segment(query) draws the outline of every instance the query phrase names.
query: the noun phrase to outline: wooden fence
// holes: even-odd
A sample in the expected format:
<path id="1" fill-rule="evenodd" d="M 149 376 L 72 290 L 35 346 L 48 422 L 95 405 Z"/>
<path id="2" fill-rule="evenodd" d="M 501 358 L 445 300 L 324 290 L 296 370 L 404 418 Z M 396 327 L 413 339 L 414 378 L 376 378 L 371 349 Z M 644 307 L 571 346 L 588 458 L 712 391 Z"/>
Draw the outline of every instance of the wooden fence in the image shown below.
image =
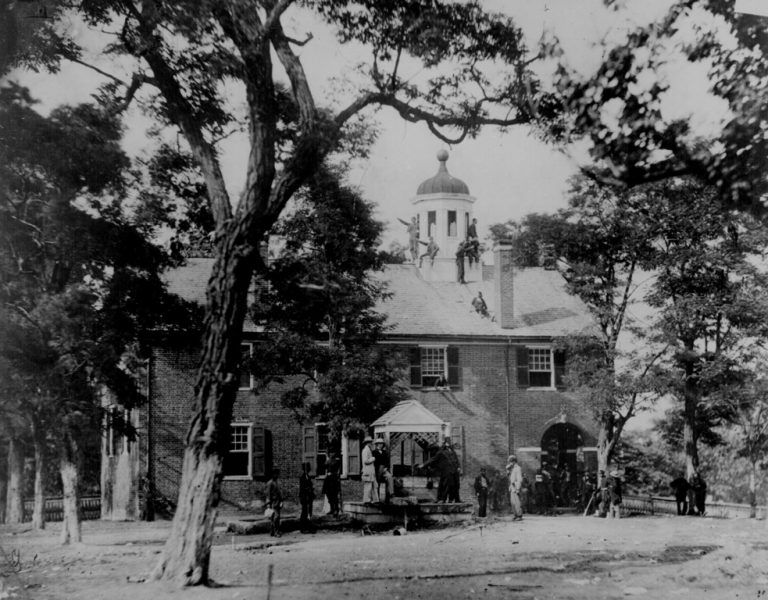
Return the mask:
<path id="1" fill-rule="evenodd" d="M 677 509 L 675 498 L 655 496 L 640 496 L 624 495 L 623 500 L 623 505 L 626 510 L 637 513 L 656 515 L 677 515 Z M 750 518 L 752 510 L 751 505 L 719 502 L 707 502 L 705 509 L 706 516 L 718 518 Z M 768 513 L 768 506 L 756 506 L 756 515 L 757 519 L 765 519 Z"/>
<path id="2" fill-rule="evenodd" d="M 81 518 L 84 520 L 96 520 L 101 518 L 101 500 L 100 496 L 93 496 L 80 498 Z M 45 518 L 46 522 L 58 522 L 63 521 L 63 497 L 50 497 L 45 499 Z M 34 504 L 34 500 L 24 500 L 24 513 L 23 522 L 31 522 L 32 518 Z"/>

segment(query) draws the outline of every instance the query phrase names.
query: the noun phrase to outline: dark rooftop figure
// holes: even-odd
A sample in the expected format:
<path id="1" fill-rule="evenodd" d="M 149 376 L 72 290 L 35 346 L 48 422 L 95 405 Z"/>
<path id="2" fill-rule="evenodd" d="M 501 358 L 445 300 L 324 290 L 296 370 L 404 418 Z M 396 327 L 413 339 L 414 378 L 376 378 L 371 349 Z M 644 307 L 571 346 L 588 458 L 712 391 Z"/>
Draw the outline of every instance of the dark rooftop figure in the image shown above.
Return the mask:
<path id="1" fill-rule="evenodd" d="M 472 301 L 472 306 L 476 312 L 481 314 L 481 316 L 494 320 L 491 316 L 488 311 L 487 305 L 482 295 L 482 292 L 478 291 L 478 295 Z"/>
<path id="2" fill-rule="evenodd" d="M 469 225 L 467 233 L 467 237 L 470 239 L 478 239 L 477 229 L 476 224 L 477 226 L 477 218 L 473 219 L 471 224 Z"/>

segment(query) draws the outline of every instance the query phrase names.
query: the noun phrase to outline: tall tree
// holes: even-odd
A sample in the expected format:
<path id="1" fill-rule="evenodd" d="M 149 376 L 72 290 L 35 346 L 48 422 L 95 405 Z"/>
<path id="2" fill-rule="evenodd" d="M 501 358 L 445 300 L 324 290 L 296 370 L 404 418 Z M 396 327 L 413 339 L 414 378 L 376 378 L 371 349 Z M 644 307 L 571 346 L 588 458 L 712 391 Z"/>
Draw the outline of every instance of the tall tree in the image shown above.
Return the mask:
<path id="1" fill-rule="evenodd" d="M 714 200 L 712 189 L 692 180 L 671 180 L 656 186 L 647 206 L 658 225 L 654 239 L 657 252 L 656 277 L 645 300 L 658 312 L 653 324 L 656 339 L 670 346 L 669 392 L 683 403 L 684 427 L 684 442 L 687 476 L 691 476 L 698 468 L 697 436 L 700 411 L 714 393 L 743 379 L 744 346 L 761 344 L 768 332 L 768 305 L 764 291 L 765 277 L 749 258 L 761 255 L 765 247 L 765 231 L 746 216 L 733 215 Z"/>
<path id="2" fill-rule="evenodd" d="M 112 92 L 114 110 L 123 110 L 144 87 L 152 101 L 144 103 L 162 123 L 179 128 L 204 177 L 215 226 L 215 261 L 208 287 L 203 350 L 194 392 L 197 409 L 188 433 L 178 503 L 171 534 L 153 577 L 176 578 L 183 584 L 206 583 L 222 461 L 227 445 L 227 432 L 239 379 L 241 333 L 253 271 L 261 267 L 258 246 L 295 192 L 312 176 L 330 152 L 339 148 L 349 137 L 366 108 L 389 106 L 408 122 L 424 122 L 441 140 L 456 142 L 476 133 L 483 124 L 510 126 L 531 121 L 529 96 L 540 96 L 535 78 L 529 73 L 521 34 L 508 17 L 486 13 L 479 2 L 454 3 L 441 0 L 310 0 L 300 3 L 290 0 L 164 1 L 99 0 L 75 3 L 74 7 L 91 27 L 118 32 L 105 51 L 115 53 L 136 68 L 130 82 L 112 76 L 106 93 Z M 296 47 L 310 43 L 310 39 L 299 40 L 284 28 L 290 11 L 299 8 L 335 27 L 339 44 L 355 44 L 355 55 L 370 57 L 357 71 L 365 79 L 351 90 L 351 100 L 342 108 L 320 108 Z M 233 84 L 245 94 L 245 122 L 250 148 L 237 202 L 230 197 L 222 174 L 218 142 L 234 127 L 232 111 L 222 92 Z M 52 47 L 63 58 L 83 62 L 81 49 L 52 25 L 39 40 L 48 46 L 37 55 L 50 56 Z M 283 126 L 292 119 L 281 113 L 283 92 L 276 83 L 285 72 L 297 112 L 293 126 Z M 488 75 L 499 61 L 514 66 L 513 74 L 494 87 Z M 416 79 L 401 73 L 406 63 L 424 69 Z M 543 115 L 550 107 L 542 100 L 537 114 Z"/>
<path id="3" fill-rule="evenodd" d="M 36 525 L 43 526 L 42 498 L 46 437 L 56 437 L 65 500 L 62 542 L 80 542 L 78 505 L 81 444 L 87 431 L 98 431 L 101 424 L 101 387 L 108 386 L 128 408 L 142 400 L 135 378 L 137 364 L 133 351 L 141 329 L 158 324 L 161 314 L 183 314 L 166 295 L 158 274 L 166 263 L 163 253 L 148 241 L 150 231 L 137 228 L 130 222 L 127 206 L 126 177 L 129 161 L 120 147 L 122 129 L 119 120 L 94 104 L 57 108 L 47 118 L 34 111 L 34 102 L 25 89 L 13 85 L 0 89 L 0 143 L 6 149 L 0 161 L 0 235 L 5 242 L 0 249 L 0 354 L 8 368 L 6 375 L 19 395 L 3 404 L 30 431 L 36 457 Z"/>
<path id="4" fill-rule="evenodd" d="M 301 380 L 283 393 L 283 402 L 302 419 L 327 423 L 334 437 L 351 428 L 365 427 L 405 396 L 400 382 L 404 373 L 399 354 L 375 344 L 384 330 L 386 316 L 375 311 L 376 303 L 386 298 L 385 286 L 375 273 L 383 268 L 379 247 L 384 225 L 373 217 L 374 207 L 343 179 L 343 170 L 325 165 L 297 195 L 293 210 L 277 223 L 272 233 L 281 241 L 281 249 L 270 267 L 267 279 L 269 283 L 254 307 L 253 318 L 273 334 L 259 346 L 258 360 L 252 361 L 251 372 L 260 388 L 274 382 L 287 383 L 283 373 L 301 374 Z"/>
<path id="5" fill-rule="evenodd" d="M 651 243 L 655 226 L 644 209 L 647 190 L 641 187 L 627 192 L 593 181 L 583 176 L 572 178 L 567 207 L 552 215 L 531 214 L 516 222 L 492 225 L 491 234 L 493 238 L 512 237 L 519 266 L 539 266 L 549 262 L 563 274 L 568 291 L 583 300 L 598 325 L 594 333 L 567 336 L 557 344 L 568 353 L 568 384 L 582 395 L 599 425 L 597 452 L 599 470 L 606 471 L 628 420 L 654 397 L 653 383 L 660 352 L 620 351 L 619 338 L 631 330 L 636 336 L 642 333 L 634 326 L 630 313 L 631 306 L 638 301 L 638 276 L 652 264 L 655 251 Z"/>

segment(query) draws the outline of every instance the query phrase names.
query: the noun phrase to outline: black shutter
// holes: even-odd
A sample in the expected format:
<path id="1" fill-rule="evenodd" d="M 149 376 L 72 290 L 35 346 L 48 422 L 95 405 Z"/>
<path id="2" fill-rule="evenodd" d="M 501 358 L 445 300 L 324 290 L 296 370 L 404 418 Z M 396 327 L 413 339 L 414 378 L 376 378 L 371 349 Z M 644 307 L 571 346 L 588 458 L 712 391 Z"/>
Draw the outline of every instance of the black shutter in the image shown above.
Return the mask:
<path id="1" fill-rule="evenodd" d="M 422 387 L 421 358 L 421 349 L 417 347 L 409 349 L 410 355 L 410 381 L 411 387 Z"/>
<path id="2" fill-rule="evenodd" d="M 266 476 L 266 436 L 264 426 L 254 425 L 252 428 L 252 477 L 262 477 Z"/>
<path id="3" fill-rule="evenodd" d="M 460 386 L 459 359 L 459 347 L 448 347 L 447 350 L 448 374 L 448 380 L 449 386 L 456 387 Z"/>
<path id="4" fill-rule="evenodd" d="M 517 346 L 517 363 L 518 385 L 520 387 L 529 387 L 528 353 L 528 348 L 524 346 Z"/>
<path id="5" fill-rule="evenodd" d="M 565 351 L 561 350 L 554 350 L 555 384 L 558 389 L 565 389 L 565 383 L 564 379 L 566 366 L 566 358 Z"/>
<path id="6" fill-rule="evenodd" d="M 351 478 L 359 478 L 362 472 L 361 455 L 362 454 L 361 441 L 363 437 L 362 433 L 358 432 L 350 432 L 347 437 L 347 476 Z"/>

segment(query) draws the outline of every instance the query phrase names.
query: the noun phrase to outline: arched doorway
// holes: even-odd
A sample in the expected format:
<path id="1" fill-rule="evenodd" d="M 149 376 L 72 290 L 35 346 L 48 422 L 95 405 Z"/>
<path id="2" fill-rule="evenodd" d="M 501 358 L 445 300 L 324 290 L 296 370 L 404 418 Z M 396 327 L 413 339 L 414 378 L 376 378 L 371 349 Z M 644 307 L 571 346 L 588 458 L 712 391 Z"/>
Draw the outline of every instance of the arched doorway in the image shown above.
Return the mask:
<path id="1" fill-rule="evenodd" d="M 584 470 L 584 435 L 579 427 L 570 423 L 556 423 L 549 427 L 542 436 L 541 445 L 542 464 L 546 463 L 550 470 L 557 470 L 562 466 L 573 475 Z"/>

